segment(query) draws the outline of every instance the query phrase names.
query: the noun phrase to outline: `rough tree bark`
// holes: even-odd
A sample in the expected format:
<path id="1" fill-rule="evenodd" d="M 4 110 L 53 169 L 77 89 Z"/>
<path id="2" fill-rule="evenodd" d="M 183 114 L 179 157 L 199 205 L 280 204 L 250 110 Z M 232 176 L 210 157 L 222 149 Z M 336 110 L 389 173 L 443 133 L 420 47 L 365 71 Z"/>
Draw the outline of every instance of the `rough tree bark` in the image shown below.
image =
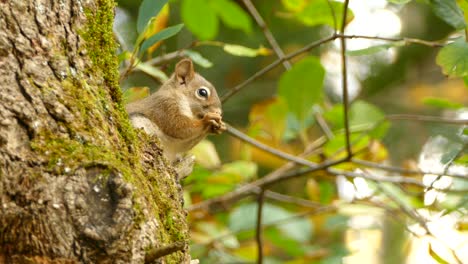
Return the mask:
<path id="1" fill-rule="evenodd" d="M 155 263 L 184 263 L 188 261 L 186 216 L 183 209 L 173 171 L 162 158 L 156 141 L 132 130 L 121 102 L 112 26 L 114 4 L 112 0 L 0 0 L 0 263 L 142 263 L 149 262 L 149 255 L 156 255 L 161 247 L 175 245 L 176 252 L 160 259 Z"/>

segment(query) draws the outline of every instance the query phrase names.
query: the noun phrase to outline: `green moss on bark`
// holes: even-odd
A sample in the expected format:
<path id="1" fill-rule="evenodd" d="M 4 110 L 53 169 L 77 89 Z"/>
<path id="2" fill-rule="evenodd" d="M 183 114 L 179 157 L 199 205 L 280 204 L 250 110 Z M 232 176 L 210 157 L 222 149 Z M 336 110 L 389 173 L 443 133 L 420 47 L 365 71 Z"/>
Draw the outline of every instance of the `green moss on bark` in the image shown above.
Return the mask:
<path id="1" fill-rule="evenodd" d="M 118 82 L 119 78 L 116 48 L 112 30 L 113 17 L 115 4 L 113 0 L 97 0 L 97 11 L 86 10 L 87 21 L 86 28 L 81 29 L 80 34 L 86 44 L 86 53 L 91 62 L 84 73 L 78 73 L 61 81 L 60 86 L 62 90 L 59 97 L 60 103 L 72 112 L 72 118 L 68 120 L 57 120 L 58 125 L 67 131 L 66 135 L 58 134 L 46 127 L 31 143 L 32 148 L 48 165 L 48 170 L 65 174 L 79 168 L 97 165 L 122 173 L 124 179 L 134 185 L 137 190 L 135 194 L 141 196 L 145 199 L 134 199 L 135 204 L 134 209 L 137 214 L 134 222 L 136 229 L 141 222 L 146 220 L 140 205 L 136 201 L 145 201 L 154 216 L 158 219 L 160 228 L 156 235 L 163 246 L 178 241 L 187 240 L 187 229 L 185 221 L 185 215 L 177 198 L 178 192 L 175 180 L 159 175 L 158 170 L 163 168 L 144 168 L 141 161 L 144 149 L 154 143 L 154 138 L 142 134 L 138 135 L 131 126 L 122 101 L 122 96 Z M 166 257 L 166 263 L 178 263 L 183 255 L 179 252 Z M 45 87 L 41 90 L 45 97 L 49 93 L 55 93 L 54 89 Z"/>

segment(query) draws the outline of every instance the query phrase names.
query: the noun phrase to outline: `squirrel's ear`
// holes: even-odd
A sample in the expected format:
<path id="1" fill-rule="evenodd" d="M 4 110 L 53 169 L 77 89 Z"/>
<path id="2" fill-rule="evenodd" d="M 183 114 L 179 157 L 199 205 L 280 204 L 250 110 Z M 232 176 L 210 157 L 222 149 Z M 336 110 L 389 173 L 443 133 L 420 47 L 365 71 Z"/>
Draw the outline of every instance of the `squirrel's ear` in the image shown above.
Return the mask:
<path id="1" fill-rule="evenodd" d="M 195 75 L 194 68 L 192 61 L 189 59 L 184 59 L 180 61 L 176 64 L 175 71 L 175 75 L 179 84 L 185 84 L 193 79 Z"/>

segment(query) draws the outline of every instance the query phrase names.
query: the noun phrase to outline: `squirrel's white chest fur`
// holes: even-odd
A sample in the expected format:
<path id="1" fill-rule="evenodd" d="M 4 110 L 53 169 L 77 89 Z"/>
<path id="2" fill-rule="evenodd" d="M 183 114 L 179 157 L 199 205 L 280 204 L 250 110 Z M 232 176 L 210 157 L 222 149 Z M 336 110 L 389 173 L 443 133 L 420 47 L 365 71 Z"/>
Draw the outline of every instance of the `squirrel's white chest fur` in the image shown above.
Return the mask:
<path id="1" fill-rule="evenodd" d="M 147 134 L 152 135 L 156 135 L 160 140 L 163 146 L 165 156 L 168 160 L 172 162 L 178 158 L 178 154 L 186 152 L 192 148 L 199 140 L 196 140 L 192 137 L 184 139 L 175 138 L 170 136 L 166 134 L 153 122 L 148 118 L 142 115 L 134 115 L 129 117 L 132 124 L 135 128 L 142 128 Z M 180 113 L 190 118 L 194 118 L 188 99 L 184 96 L 180 96 L 179 104 L 178 105 Z"/>
<path id="2" fill-rule="evenodd" d="M 194 118 L 193 113 L 190 107 L 190 104 L 188 99 L 185 95 L 181 95 L 179 96 L 180 98 L 179 104 L 178 106 L 181 114 L 186 116 L 192 119 Z"/>

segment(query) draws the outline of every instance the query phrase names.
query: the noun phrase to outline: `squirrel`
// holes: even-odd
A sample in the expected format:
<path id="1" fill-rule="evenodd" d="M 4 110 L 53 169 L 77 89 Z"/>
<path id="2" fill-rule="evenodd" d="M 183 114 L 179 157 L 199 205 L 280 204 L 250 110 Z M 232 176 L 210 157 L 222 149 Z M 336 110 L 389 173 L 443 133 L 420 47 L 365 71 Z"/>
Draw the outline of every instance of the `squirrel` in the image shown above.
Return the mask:
<path id="1" fill-rule="evenodd" d="M 167 81 L 162 84 L 158 91 L 143 99 L 129 104 L 126 107 L 132 125 L 136 128 L 142 128 L 147 134 L 157 136 L 162 144 L 164 156 L 173 164 L 181 161 L 183 154 L 192 148 L 209 134 L 219 134 L 226 130 L 226 126 L 222 120 L 222 116 L 221 103 L 214 86 L 199 74 L 195 72 L 193 64 L 190 59 L 186 58 L 178 62 L 175 67 L 175 71 Z M 184 177 L 191 173 L 191 165 L 189 171 L 179 172 L 179 177 Z M 194 159 L 192 156 L 188 162 L 193 165 Z"/>

